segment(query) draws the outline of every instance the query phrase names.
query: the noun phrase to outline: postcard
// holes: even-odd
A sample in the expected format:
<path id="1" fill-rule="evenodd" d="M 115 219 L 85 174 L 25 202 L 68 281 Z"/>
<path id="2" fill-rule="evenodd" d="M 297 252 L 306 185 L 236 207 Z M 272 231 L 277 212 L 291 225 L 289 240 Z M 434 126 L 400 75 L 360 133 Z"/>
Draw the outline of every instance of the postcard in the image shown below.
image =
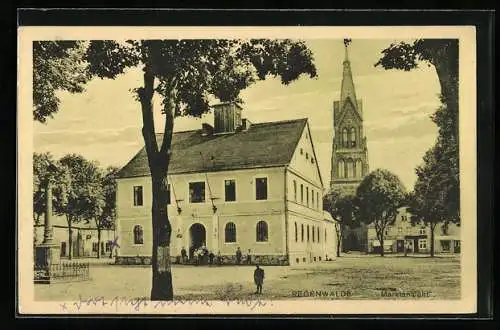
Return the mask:
<path id="1" fill-rule="evenodd" d="M 17 224 L 18 304 L 20 314 L 163 314 L 167 315 L 194 314 L 395 314 L 476 313 L 477 290 L 476 239 L 476 29 L 470 26 L 242 27 L 110 27 L 20 26 L 18 32 L 18 213 Z"/>

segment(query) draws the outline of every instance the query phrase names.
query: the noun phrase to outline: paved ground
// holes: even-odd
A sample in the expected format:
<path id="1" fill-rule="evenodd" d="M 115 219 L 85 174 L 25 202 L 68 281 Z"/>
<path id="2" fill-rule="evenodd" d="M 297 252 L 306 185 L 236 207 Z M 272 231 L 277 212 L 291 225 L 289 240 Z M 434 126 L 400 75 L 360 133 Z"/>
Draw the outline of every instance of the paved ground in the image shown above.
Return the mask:
<path id="1" fill-rule="evenodd" d="M 417 257 L 348 255 L 331 262 L 287 267 L 281 266 L 264 266 L 266 277 L 262 299 L 335 299 L 394 299 L 395 295 L 403 299 L 460 299 L 460 262 L 458 256 L 429 258 Z M 150 266 L 91 265 L 91 281 L 45 285 L 41 284 L 35 285 L 35 300 L 75 300 L 80 298 L 99 297 L 104 296 L 105 300 L 124 296 L 133 298 L 150 296 L 151 274 Z M 174 294 L 176 299 L 206 299 L 211 300 L 248 298 L 254 297 L 253 266 L 187 266 L 173 265 Z"/>

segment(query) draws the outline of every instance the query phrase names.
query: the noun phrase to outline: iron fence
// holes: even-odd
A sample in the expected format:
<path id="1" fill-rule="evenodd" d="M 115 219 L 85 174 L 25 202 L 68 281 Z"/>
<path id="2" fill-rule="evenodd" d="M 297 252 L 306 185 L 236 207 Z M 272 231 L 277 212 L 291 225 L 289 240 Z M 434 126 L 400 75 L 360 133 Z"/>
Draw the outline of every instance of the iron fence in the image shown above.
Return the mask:
<path id="1" fill-rule="evenodd" d="M 65 263 L 46 265 L 40 265 L 36 264 L 34 268 L 35 274 L 35 282 L 44 283 L 62 282 L 73 281 L 85 281 L 90 279 L 89 272 L 89 263 L 71 262 L 69 263 Z"/>

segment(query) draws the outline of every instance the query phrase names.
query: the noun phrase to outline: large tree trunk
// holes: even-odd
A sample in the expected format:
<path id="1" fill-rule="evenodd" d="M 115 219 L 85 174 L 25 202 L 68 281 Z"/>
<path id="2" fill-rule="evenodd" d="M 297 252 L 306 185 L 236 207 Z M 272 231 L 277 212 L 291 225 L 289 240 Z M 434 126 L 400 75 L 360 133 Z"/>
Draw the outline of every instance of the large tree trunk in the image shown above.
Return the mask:
<path id="1" fill-rule="evenodd" d="M 173 123 L 175 107 L 174 104 L 174 94 L 173 84 L 169 95 L 163 95 L 167 98 L 164 103 L 164 113 L 166 117 L 163 141 L 159 150 L 154 129 L 154 120 L 152 100 L 154 92 L 154 83 L 155 77 L 149 64 L 146 64 L 144 71 L 144 87 L 139 90 L 139 99 L 141 103 L 141 107 L 143 120 L 143 126 L 142 131 L 145 144 L 152 181 L 152 227 L 153 231 L 152 258 L 152 279 L 151 300 L 173 300 L 173 290 L 171 268 L 170 249 L 171 226 L 168 218 L 167 209 L 167 186 L 166 182 L 169 162 L 170 160 L 170 150 L 173 131 Z"/>
<path id="2" fill-rule="evenodd" d="M 173 291 L 170 254 L 170 248 L 171 226 L 167 214 L 166 185 L 162 177 L 158 178 L 153 175 L 153 200 L 152 215 L 153 235 L 152 268 L 153 274 L 152 281 L 151 300 L 173 300 Z"/>

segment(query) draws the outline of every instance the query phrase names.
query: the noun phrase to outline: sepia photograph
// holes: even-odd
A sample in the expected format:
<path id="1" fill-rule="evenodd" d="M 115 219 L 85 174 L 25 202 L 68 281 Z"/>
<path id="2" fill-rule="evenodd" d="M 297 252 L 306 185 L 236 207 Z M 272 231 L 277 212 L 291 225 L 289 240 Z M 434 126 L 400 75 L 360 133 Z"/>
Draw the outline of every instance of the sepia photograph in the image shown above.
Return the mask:
<path id="1" fill-rule="evenodd" d="M 127 28 L 25 27 L 19 29 L 19 174 L 18 263 L 20 312 L 45 314 L 112 313 L 307 313 L 473 313 L 476 301 L 475 32 L 472 27 L 394 27 L 196 28 Z"/>

